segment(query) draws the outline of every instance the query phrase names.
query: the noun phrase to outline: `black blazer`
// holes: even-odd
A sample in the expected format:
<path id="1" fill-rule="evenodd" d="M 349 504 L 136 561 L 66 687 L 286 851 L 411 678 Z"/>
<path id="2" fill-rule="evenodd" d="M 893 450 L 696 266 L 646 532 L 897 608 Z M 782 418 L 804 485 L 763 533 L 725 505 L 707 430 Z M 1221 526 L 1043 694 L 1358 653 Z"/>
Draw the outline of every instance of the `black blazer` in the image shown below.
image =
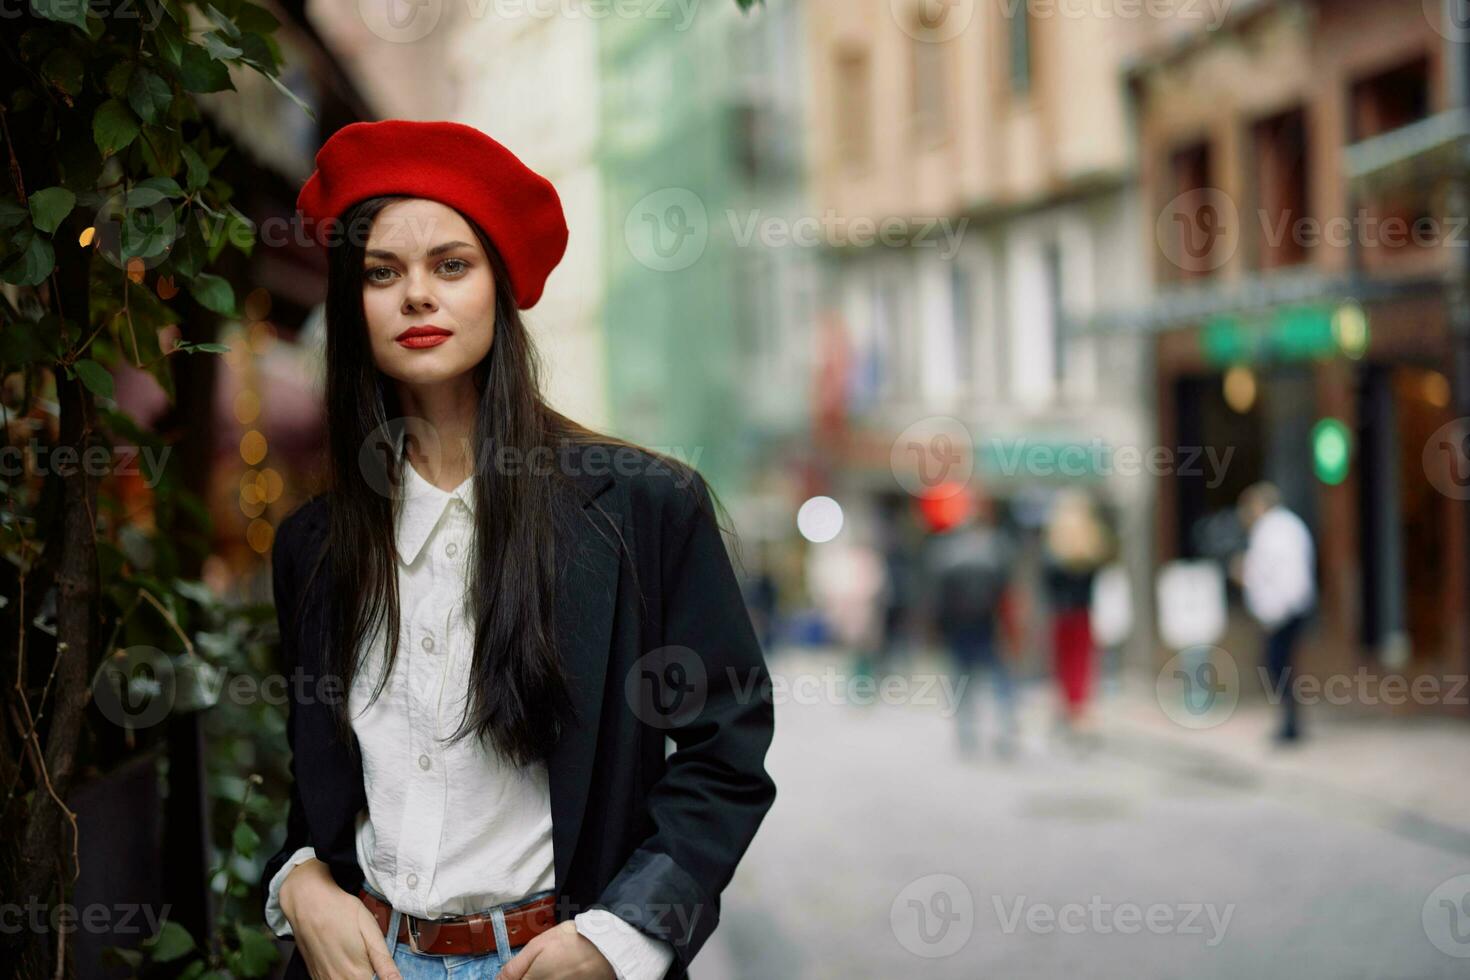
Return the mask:
<path id="1" fill-rule="evenodd" d="M 712 510 L 705 481 L 693 469 L 679 475 L 647 453 L 599 444 L 570 450 L 560 457 L 579 494 L 556 495 L 560 533 L 557 544 L 557 639 L 569 673 L 576 715 L 548 756 L 558 922 L 592 907 L 606 908 L 641 930 L 672 943 L 676 956 L 664 980 L 680 980 L 718 921 L 720 896 L 776 795 L 764 763 L 774 724 L 769 674 Z M 293 781 L 285 841 L 265 865 L 261 881 L 268 882 L 297 848 L 312 845 L 340 887 L 355 895 L 364 878 L 355 855 L 355 819 L 366 803 L 359 753 L 335 736 L 329 700 L 346 694 L 323 677 L 327 598 L 334 594 L 328 561 L 310 576 L 327 532 L 327 499 L 323 494 L 298 507 L 279 525 L 273 557 L 273 587 L 291 696 L 288 727 Z M 304 957 L 294 949 L 284 976 L 307 979 Z M 668 755 L 665 735 L 676 744 Z"/>

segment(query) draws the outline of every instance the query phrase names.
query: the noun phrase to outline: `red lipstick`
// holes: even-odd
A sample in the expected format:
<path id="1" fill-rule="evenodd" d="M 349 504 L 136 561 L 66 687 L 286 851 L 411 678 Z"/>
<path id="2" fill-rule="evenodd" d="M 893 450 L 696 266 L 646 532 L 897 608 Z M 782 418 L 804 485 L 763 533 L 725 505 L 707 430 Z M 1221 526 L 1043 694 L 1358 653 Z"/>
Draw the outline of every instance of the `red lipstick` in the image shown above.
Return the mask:
<path id="1" fill-rule="evenodd" d="M 432 324 L 424 324 L 411 327 L 403 331 L 395 337 L 396 342 L 405 347 L 412 349 L 420 349 L 434 347 L 440 345 L 452 336 L 452 332 Z"/>

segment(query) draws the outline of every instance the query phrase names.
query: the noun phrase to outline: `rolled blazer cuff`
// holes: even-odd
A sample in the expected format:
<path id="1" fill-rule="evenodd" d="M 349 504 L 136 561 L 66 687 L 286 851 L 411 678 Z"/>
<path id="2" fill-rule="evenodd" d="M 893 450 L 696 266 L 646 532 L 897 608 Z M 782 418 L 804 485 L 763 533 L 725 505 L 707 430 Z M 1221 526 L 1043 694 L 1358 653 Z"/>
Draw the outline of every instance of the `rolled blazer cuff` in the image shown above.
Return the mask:
<path id="1" fill-rule="evenodd" d="M 719 899 L 704 892 L 693 878 L 668 855 L 641 847 L 630 858 L 618 874 L 603 891 L 593 908 L 604 908 L 651 936 L 671 944 L 677 961 L 687 970 L 690 962 L 714 930 L 719 918 Z"/>

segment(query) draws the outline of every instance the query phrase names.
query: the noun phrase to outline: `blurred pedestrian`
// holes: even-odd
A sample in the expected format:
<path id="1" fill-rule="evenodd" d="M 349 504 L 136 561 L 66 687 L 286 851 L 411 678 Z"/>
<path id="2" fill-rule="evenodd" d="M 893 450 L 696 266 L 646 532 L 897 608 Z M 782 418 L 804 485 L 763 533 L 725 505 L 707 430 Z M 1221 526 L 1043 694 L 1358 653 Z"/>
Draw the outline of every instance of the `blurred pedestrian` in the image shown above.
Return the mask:
<path id="1" fill-rule="evenodd" d="M 987 675 L 993 682 L 1001 728 L 995 747 L 1002 758 L 1015 755 L 1018 732 L 1013 681 L 997 640 L 1001 603 L 1009 585 L 1015 554 L 1014 543 L 995 525 L 988 499 L 977 498 L 970 516 L 955 526 L 931 537 L 927 552 L 928 575 L 931 583 L 933 623 L 942 637 L 954 664 L 958 695 L 954 708 L 960 749 L 966 755 L 973 755 L 979 750 L 974 689 Z"/>
<path id="2" fill-rule="evenodd" d="M 1044 530 L 1043 581 L 1051 611 L 1054 674 L 1060 698 L 1059 727 L 1066 736 L 1093 736 L 1088 708 L 1094 677 L 1096 655 L 1090 619 L 1092 588 L 1096 574 L 1110 559 L 1113 551 L 1110 534 L 1096 512 L 1090 497 L 1083 490 L 1067 489 L 1058 495 Z"/>
<path id="3" fill-rule="evenodd" d="M 855 657 L 857 673 L 869 673 L 880 641 L 881 621 L 880 615 L 887 587 L 885 568 L 880 554 L 872 545 L 845 534 L 833 540 L 812 545 L 807 558 L 807 588 L 830 633 L 844 650 Z"/>
<path id="4" fill-rule="evenodd" d="M 1248 531 L 1247 548 L 1236 569 L 1248 610 L 1266 632 L 1264 657 L 1268 683 L 1282 702 L 1282 721 L 1274 739 L 1279 743 L 1290 743 L 1301 739 L 1301 727 L 1294 662 L 1296 644 L 1304 623 L 1316 603 L 1314 540 L 1305 523 L 1282 503 L 1278 488 L 1267 481 L 1249 486 L 1241 495 L 1238 506 L 1241 522 Z"/>

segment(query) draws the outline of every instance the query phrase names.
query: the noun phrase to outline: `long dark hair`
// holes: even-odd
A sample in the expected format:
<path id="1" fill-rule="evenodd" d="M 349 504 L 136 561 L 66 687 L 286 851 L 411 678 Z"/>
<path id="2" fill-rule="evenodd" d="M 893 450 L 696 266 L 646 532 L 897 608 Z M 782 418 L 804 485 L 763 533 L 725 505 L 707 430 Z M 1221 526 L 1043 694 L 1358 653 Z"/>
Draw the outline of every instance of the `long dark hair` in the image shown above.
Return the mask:
<path id="1" fill-rule="evenodd" d="M 570 706 L 567 675 L 555 645 L 554 608 L 556 530 L 552 496 L 572 491 L 560 466 L 481 467 L 479 461 L 505 451 L 520 460 L 535 460 L 576 441 L 634 445 L 585 427 L 550 408 L 541 394 L 539 359 L 516 305 L 503 257 L 483 230 L 466 217 L 489 258 L 496 288 L 492 349 L 473 371 L 479 396 L 474 418 L 472 484 L 476 506 L 470 559 L 474 650 L 465 718 L 452 737 L 455 741 L 473 732 L 520 766 L 545 757 L 564 726 Z M 396 386 L 378 370 L 371 353 L 361 296 L 366 230 L 395 195 L 362 200 L 341 216 L 347 233 L 331 250 L 328 275 L 325 403 L 331 471 L 326 559 L 333 570 L 332 628 L 325 669 L 342 682 L 342 697 L 333 700 L 338 734 L 351 745 L 347 694 L 379 626 L 387 643 L 386 664 L 372 696 L 375 701 L 391 673 L 398 650 L 400 625 L 394 503 L 404 461 L 394 453 L 364 452 L 364 447 L 392 443 L 391 425 L 401 414 Z M 672 466 L 680 462 L 654 453 Z"/>

